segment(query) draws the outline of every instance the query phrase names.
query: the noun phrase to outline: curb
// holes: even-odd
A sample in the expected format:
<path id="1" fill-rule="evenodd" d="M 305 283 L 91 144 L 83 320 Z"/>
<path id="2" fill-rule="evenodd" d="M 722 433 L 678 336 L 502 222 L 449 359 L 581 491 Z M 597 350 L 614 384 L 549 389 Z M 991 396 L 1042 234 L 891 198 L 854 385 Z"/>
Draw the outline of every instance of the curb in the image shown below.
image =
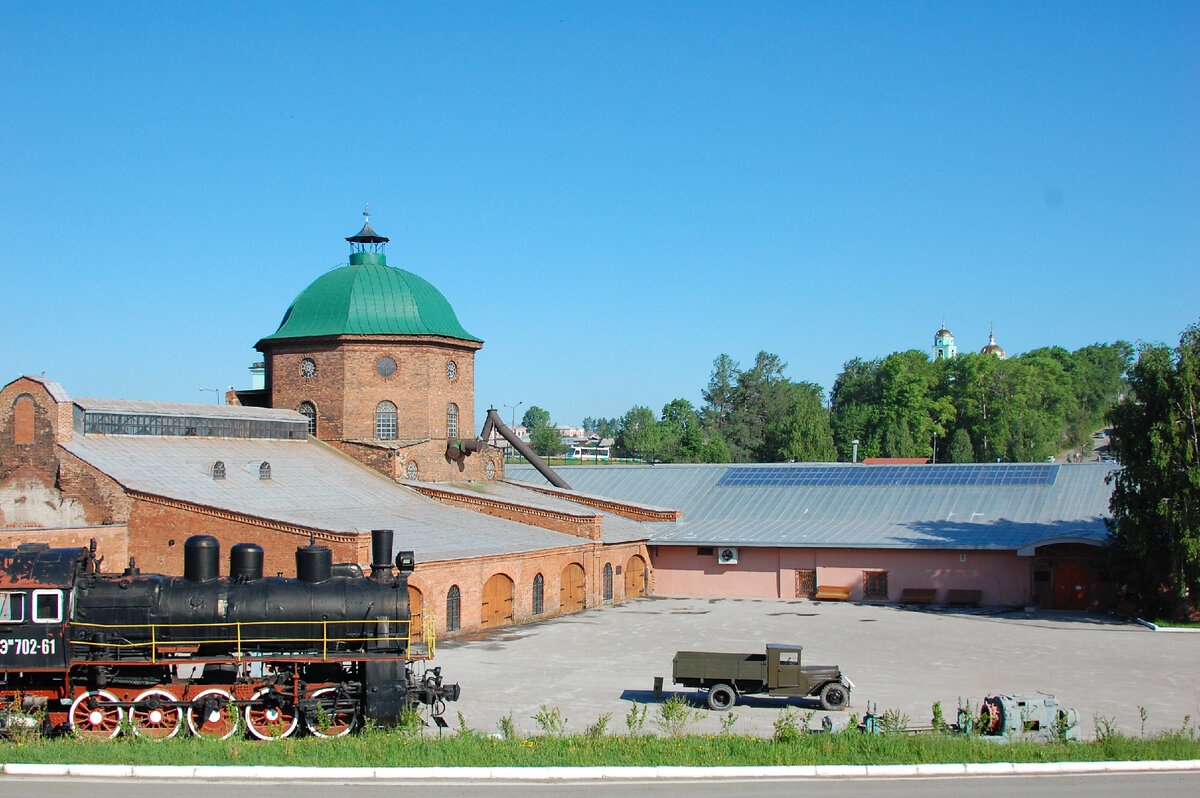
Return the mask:
<path id="1" fill-rule="evenodd" d="M 833 765 L 738 767 L 634 766 L 604 767 L 377 767 L 347 767 L 321 768 L 278 766 L 147 766 L 99 764 L 47 764 L 9 763 L 2 766 L 3 775 L 15 776 L 110 778 L 287 781 L 292 780 L 354 780 L 423 781 L 484 780 L 521 781 L 687 780 L 733 778 L 889 778 L 1071 774 L 1123 772 L 1167 772 L 1200 771 L 1200 760 L 1152 760 L 1092 762 L 922 764 L 908 765 Z"/>

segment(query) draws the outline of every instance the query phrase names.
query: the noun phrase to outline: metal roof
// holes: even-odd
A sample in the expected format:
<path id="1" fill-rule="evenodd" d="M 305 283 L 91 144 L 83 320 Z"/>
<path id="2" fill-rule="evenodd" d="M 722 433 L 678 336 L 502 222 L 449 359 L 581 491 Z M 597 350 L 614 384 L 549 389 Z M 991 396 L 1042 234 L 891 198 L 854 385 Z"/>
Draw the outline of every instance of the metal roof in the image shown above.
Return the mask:
<path id="1" fill-rule="evenodd" d="M 81 435 L 59 445 L 130 490 L 309 528 L 352 534 L 366 533 L 375 528 L 395 529 L 396 549 L 413 549 L 419 563 L 534 551 L 578 545 L 580 538 L 450 506 L 425 498 L 318 442 L 265 439 L 224 439 Z M 213 479 L 212 468 L 217 460 L 225 465 L 225 479 Z M 261 463 L 270 464 L 270 479 L 259 479 Z"/>
<path id="2" fill-rule="evenodd" d="M 342 335 L 431 335 L 481 342 L 463 328 L 450 304 L 439 290 L 423 278 L 403 270 L 387 266 L 385 256 L 380 253 L 352 253 L 350 265 L 332 270 L 320 276 L 299 294 L 288 308 L 277 331 L 261 340 L 258 349 L 265 342 L 307 337 Z"/>
<path id="3" fill-rule="evenodd" d="M 307 418 L 295 410 L 252 407 L 235 405 L 165 402 L 149 400 L 104 399 L 76 397 L 70 400 L 86 412 L 119 413 L 171 416 L 270 420 L 307 423 Z"/>
<path id="4" fill-rule="evenodd" d="M 1106 537 L 1110 487 L 1105 481 L 1114 464 L 1063 464 L 1053 484 L 1034 486 L 939 485 L 935 486 L 717 486 L 730 465 L 577 466 L 566 472 L 571 484 L 577 491 L 679 508 L 683 513 L 680 522 L 645 525 L 651 530 L 649 542 L 659 545 L 728 545 L 802 547 L 983 549 L 1018 550 L 1050 539 L 1078 539 L 1098 543 Z M 544 479 L 530 466 L 507 466 L 505 476 L 541 484 Z M 890 469 L 893 465 L 846 465 L 850 469 Z M 787 468 L 791 464 L 757 466 Z"/>

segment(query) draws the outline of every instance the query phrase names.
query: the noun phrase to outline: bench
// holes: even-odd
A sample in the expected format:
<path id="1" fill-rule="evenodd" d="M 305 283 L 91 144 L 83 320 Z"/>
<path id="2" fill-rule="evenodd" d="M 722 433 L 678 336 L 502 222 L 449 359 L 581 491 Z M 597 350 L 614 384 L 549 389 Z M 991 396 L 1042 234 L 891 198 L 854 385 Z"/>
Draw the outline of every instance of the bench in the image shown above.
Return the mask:
<path id="1" fill-rule="evenodd" d="M 982 598 L 982 590 L 955 589 L 951 589 L 947 591 L 947 604 L 951 606 L 979 606 Z"/>
<path id="2" fill-rule="evenodd" d="M 900 598 L 900 604 L 913 605 L 931 605 L 936 602 L 937 590 L 929 588 L 904 588 Z"/>
<path id="3" fill-rule="evenodd" d="M 851 588 L 848 586 L 834 586 L 820 585 L 818 588 L 814 598 L 817 600 L 842 601 L 848 600 Z"/>

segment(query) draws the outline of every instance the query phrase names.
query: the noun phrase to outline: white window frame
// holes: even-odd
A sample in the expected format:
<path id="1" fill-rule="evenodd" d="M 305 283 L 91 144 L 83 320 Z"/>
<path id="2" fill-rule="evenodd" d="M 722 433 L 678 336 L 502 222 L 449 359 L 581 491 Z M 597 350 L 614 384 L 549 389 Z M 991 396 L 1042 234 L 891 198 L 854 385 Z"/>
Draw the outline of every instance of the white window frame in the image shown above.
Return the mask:
<path id="1" fill-rule="evenodd" d="M 30 617 L 33 623 L 38 624 L 46 624 L 61 623 L 64 618 L 64 599 L 62 591 L 53 589 L 34 589 L 31 595 L 31 607 Z M 57 611 L 55 617 L 42 617 L 38 611 L 38 599 L 42 596 L 52 596 L 56 599 Z"/>

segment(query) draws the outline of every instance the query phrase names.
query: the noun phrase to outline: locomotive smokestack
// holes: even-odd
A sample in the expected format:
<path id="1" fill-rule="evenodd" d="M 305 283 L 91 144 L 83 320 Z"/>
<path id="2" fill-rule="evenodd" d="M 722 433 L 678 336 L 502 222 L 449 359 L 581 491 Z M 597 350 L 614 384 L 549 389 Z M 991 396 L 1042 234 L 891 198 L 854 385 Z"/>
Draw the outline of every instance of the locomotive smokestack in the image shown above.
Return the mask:
<path id="1" fill-rule="evenodd" d="M 392 563 L 393 529 L 375 529 L 371 531 L 372 541 L 371 579 L 378 582 L 388 581 L 392 580 Z"/>

